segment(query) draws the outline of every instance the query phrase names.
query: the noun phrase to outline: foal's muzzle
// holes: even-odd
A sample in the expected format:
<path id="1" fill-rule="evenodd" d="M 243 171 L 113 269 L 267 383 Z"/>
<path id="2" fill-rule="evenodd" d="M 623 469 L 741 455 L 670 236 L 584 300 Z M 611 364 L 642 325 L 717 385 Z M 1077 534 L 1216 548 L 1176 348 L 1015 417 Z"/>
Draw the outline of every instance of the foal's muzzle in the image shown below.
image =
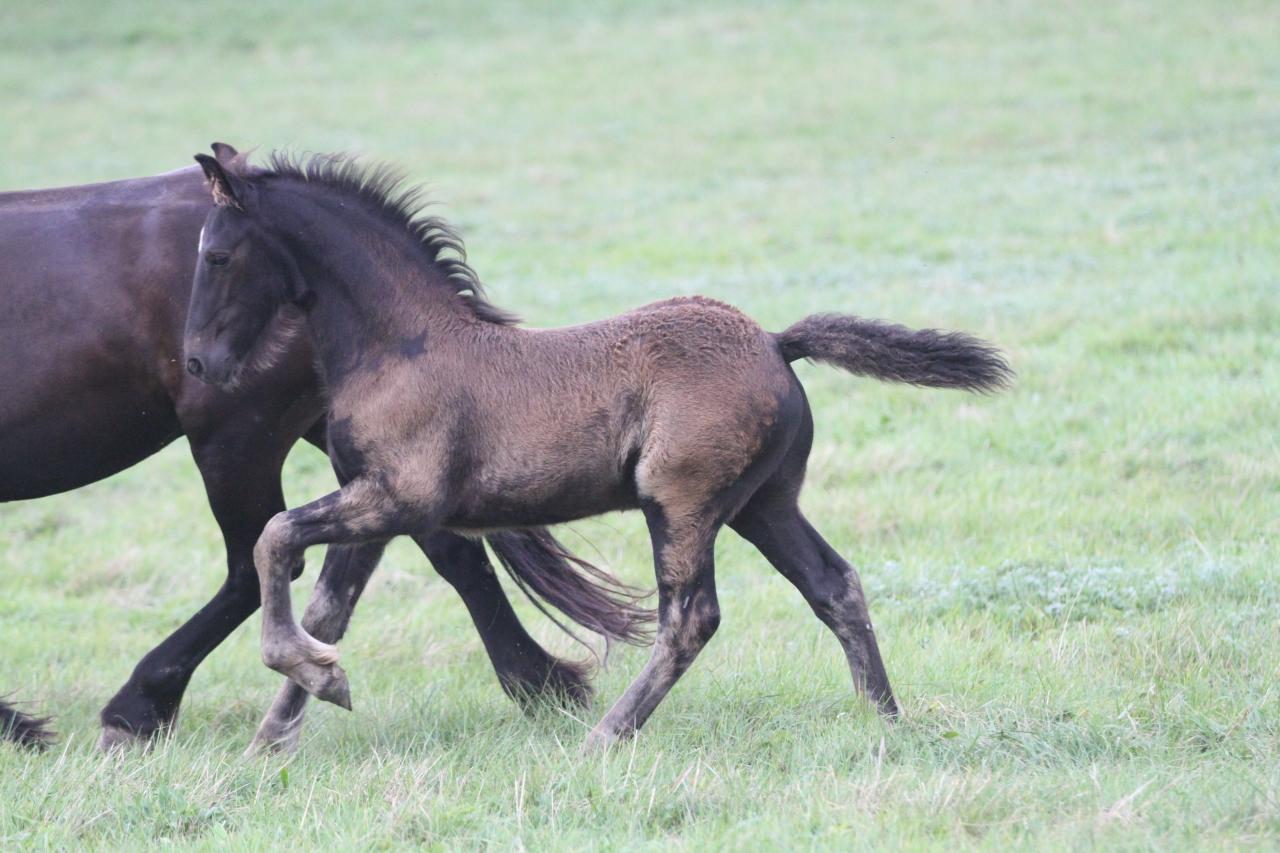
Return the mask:
<path id="1" fill-rule="evenodd" d="M 208 348 L 196 348 L 195 351 L 188 350 L 185 356 L 184 366 L 189 375 L 204 383 L 220 387 L 225 385 L 231 381 L 236 371 L 237 361 L 230 353 L 219 346 Z"/>

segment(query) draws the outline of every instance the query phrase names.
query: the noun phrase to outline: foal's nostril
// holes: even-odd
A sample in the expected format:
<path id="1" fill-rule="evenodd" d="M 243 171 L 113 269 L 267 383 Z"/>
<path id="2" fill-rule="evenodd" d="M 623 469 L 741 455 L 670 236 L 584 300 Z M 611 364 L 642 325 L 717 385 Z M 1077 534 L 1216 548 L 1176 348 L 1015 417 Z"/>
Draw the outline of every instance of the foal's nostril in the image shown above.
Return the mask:
<path id="1" fill-rule="evenodd" d="M 186 365 L 187 371 L 192 375 L 199 378 L 204 372 L 204 366 L 201 360 L 194 357 L 192 357 L 187 360 Z"/>

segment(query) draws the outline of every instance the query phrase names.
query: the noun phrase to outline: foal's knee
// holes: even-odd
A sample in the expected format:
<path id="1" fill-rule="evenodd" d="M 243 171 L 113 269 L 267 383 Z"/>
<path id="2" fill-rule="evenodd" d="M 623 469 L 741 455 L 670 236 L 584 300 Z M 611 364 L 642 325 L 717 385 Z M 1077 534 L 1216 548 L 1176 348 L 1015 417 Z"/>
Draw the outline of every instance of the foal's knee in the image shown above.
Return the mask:
<path id="1" fill-rule="evenodd" d="M 264 642 L 261 647 L 261 659 L 265 666 L 278 672 L 283 671 L 298 662 L 298 657 L 291 646 L 277 642 Z"/>
<path id="2" fill-rule="evenodd" d="M 293 525 L 289 519 L 287 512 L 281 512 L 272 517 L 267 523 L 259 537 L 254 548 L 254 562 L 260 574 L 288 559 L 293 548 L 294 540 Z M 296 567 L 291 566 L 291 577 L 296 578 L 302 572 L 300 563 Z"/>

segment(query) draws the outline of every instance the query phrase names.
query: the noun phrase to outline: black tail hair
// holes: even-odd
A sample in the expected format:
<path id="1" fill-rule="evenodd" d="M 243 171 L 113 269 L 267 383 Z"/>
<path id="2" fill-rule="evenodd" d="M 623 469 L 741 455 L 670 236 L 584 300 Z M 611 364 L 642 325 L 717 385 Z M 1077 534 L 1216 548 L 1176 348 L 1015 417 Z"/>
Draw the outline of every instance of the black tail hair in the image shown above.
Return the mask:
<path id="1" fill-rule="evenodd" d="M 503 531 L 490 534 L 485 537 L 497 558 L 516 584 L 539 610 L 572 636 L 573 632 L 546 610 L 544 602 L 554 607 L 578 625 L 603 636 L 609 641 L 618 640 L 637 645 L 652 643 L 655 612 L 639 604 L 652 593 L 624 583 L 609 573 L 576 556 L 566 548 L 545 528 Z"/>
<path id="2" fill-rule="evenodd" d="M 774 337 L 787 362 L 808 358 L 834 365 L 854 373 L 884 380 L 932 387 L 953 388 L 982 393 L 995 392 L 1010 385 L 1015 375 L 997 347 L 965 333 L 929 329 L 915 330 L 899 325 L 842 314 L 816 314 L 805 318 Z"/>
<path id="3" fill-rule="evenodd" d="M 0 740 L 8 740 L 29 748 L 42 749 L 50 745 L 53 739 L 53 733 L 48 727 L 51 718 L 34 717 L 18 710 L 5 701 L 0 700 Z"/>

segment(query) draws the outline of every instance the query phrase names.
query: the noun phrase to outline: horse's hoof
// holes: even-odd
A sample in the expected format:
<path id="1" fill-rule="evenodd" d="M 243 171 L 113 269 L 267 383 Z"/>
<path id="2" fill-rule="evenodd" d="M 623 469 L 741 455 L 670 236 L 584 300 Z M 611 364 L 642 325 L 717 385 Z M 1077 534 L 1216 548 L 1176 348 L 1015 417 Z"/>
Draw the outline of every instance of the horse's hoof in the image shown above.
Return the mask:
<path id="1" fill-rule="evenodd" d="M 139 735 L 128 729 L 113 725 L 103 725 L 98 742 L 99 751 L 105 753 L 122 752 L 137 747 L 145 748 L 150 745 L 150 739 Z"/>
<path id="2" fill-rule="evenodd" d="M 558 660 L 544 684 L 541 692 L 553 699 L 577 708 L 586 709 L 591 708 L 594 692 L 589 680 L 590 669 L 587 665 Z"/>
<path id="3" fill-rule="evenodd" d="M 552 664 L 541 678 L 531 678 L 523 672 L 511 677 L 499 676 L 500 683 L 507 695 L 515 701 L 527 715 L 534 716 L 540 711 L 548 707 L 555 707 L 586 710 L 591 707 L 594 692 L 588 677 L 590 670 L 586 665 L 552 659 Z"/>

